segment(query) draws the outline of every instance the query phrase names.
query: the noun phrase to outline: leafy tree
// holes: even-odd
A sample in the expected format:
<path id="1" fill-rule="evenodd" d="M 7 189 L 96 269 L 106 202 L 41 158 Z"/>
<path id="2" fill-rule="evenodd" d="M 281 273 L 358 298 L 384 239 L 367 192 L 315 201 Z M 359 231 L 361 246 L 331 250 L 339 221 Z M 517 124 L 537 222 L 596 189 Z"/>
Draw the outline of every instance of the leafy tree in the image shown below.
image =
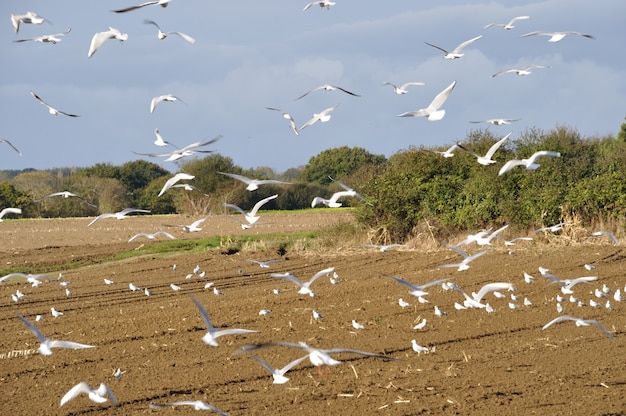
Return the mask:
<path id="1" fill-rule="evenodd" d="M 622 123 L 621 126 L 620 131 L 619 131 L 617 136 L 618 140 L 624 143 L 626 143 L 626 123 Z M 625 119 L 626 121 L 626 116 Z"/>
<path id="2" fill-rule="evenodd" d="M 357 147 L 350 148 L 346 146 L 325 150 L 316 156 L 311 158 L 301 174 L 300 179 L 306 182 L 314 182 L 322 184 L 330 184 L 329 176 L 335 179 L 341 179 L 354 173 L 363 165 L 377 165 L 383 163 L 386 158 L 382 155 L 376 155 L 371 153 L 365 149 Z"/>

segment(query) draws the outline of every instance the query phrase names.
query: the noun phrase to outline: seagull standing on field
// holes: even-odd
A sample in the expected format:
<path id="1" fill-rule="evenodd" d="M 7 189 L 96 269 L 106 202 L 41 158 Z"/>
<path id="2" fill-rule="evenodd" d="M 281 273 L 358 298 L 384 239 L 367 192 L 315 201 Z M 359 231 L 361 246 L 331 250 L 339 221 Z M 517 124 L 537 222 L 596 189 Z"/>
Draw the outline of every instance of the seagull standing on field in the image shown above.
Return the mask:
<path id="1" fill-rule="evenodd" d="M 71 117 L 79 117 L 79 115 L 72 114 L 64 112 L 53 107 L 47 103 L 36 94 L 32 91 L 30 91 L 30 93 L 37 101 L 43 105 L 48 108 L 48 112 L 52 115 L 56 115 L 61 114 Z"/>
<path id="2" fill-rule="evenodd" d="M 234 209 L 244 215 L 249 224 L 253 224 L 257 222 L 260 217 L 256 215 L 258 211 L 263 205 L 279 196 L 276 193 L 275 195 L 270 196 L 259 201 L 255 204 L 251 211 L 246 213 L 243 209 L 233 204 L 223 203 L 223 207 Z"/>
<path id="3" fill-rule="evenodd" d="M 475 156 L 479 164 L 487 166 L 496 163 L 496 161 L 492 159 L 494 154 L 505 141 L 509 138 L 512 133 L 509 133 L 499 141 L 492 145 L 485 155 L 481 156 L 471 151 L 460 144 L 458 144 L 459 148 Z"/>
<path id="4" fill-rule="evenodd" d="M 591 35 L 581 33 L 581 32 L 572 31 L 556 32 L 535 31 L 522 35 L 522 37 L 525 37 L 537 35 L 541 35 L 550 36 L 549 42 L 558 42 L 568 35 L 577 35 L 591 39 L 595 39 L 595 37 Z"/>
<path id="5" fill-rule="evenodd" d="M 464 48 L 476 41 L 482 37 L 482 35 L 478 36 L 463 42 L 457 46 L 454 50 L 450 51 L 435 45 L 425 42 L 428 45 L 444 52 L 443 59 L 457 59 L 463 56 L 461 52 Z"/>
<path id="6" fill-rule="evenodd" d="M 18 317 L 27 327 L 40 341 L 40 345 L 38 349 L 38 352 L 43 355 L 52 355 L 52 348 L 80 349 L 91 348 L 95 348 L 95 346 L 86 345 L 73 342 L 53 340 L 45 337 L 37 328 L 37 327 L 21 315 L 17 314 Z"/>
<path id="7" fill-rule="evenodd" d="M 427 117 L 429 121 L 437 121 L 442 119 L 445 114 L 445 110 L 439 110 L 446 100 L 456 85 L 456 81 L 453 81 L 448 87 L 438 94 L 426 108 L 404 113 L 398 115 L 398 117 Z"/>
<path id="8" fill-rule="evenodd" d="M 172 31 L 168 32 L 163 32 L 157 23 L 151 20 L 147 19 L 143 21 L 146 24 L 151 24 L 155 26 L 158 30 L 158 32 L 157 36 L 159 40 L 163 40 L 163 39 L 167 38 L 167 36 L 172 34 L 176 35 L 180 37 L 187 42 L 193 45 L 195 43 L 195 39 L 188 35 L 181 32 Z"/>
<path id="9" fill-rule="evenodd" d="M 408 93 L 408 89 L 407 88 L 411 86 L 423 86 L 426 84 L 422 82 L 409 82 L 405 83 L 400 86 L 398 86 L 390 82 L 385 81 L 382 85 L 391 85 L 395 94 L 402 95 Z"/>
<path id="10" fill-rule="evenodd" d="M 254 330 L 240 329 L 236 328 L 219 330 L 213 326 L 211 321 L 207 312 L 201 303 L 193 296 L 192 299 L 196 305 L 207 328 L 207 332 L 202 338 L 202 340 L 205 344 L 216 347 L 218 347 L 217 338 L 224 335 L 230 335 L 239 334 L 259 332 Z"/>
<path id="11" fill-rule="evenodd" d="M 268 184 L 284 184 L 288 185 L 292 183 L 275 180 L 267 180 L 251 179 L 244 176 L 236 174 L 217 171 L 217 173 L 227 176 L 245 183 L 247 185 L 246 189 L 249 191 L 253 191 L 258 189 L 259 185 Z"/>
<path id="12" fill-rule="evenodd" d="M 37 13 L 30 11 L 23 15 L 13 14 L 11 16 L 11 20 L 15 33 L 19 33 L 19 28 L 21 23 L 28 24 L 35 24 L 39 25 L 49 21 L 41 16 L 37 15 Z"/>
<path id="13" fill-rule="evenodd" d="M 530 158 L 517 160 L 517 159 L 510 160 L 505 163 L 499 171 L 498 175 L 500 176 L 518 166 L 525 166 L 527 170 L 536 170 L 540 165 L 535 161 L 541 157 L 559 157 L 562 155 L 558 152 L 550 151 L 540 151 L 533 153 Z"/>
<path id="14" fill-rule="evenodd" d="M 110 399 L 114 406 L 119 405 L 113 393 L 108 386 L 103 383 L 101 383 L 98 389 L 91 389 L 86 382 L 81 382 L 68 391 L 61 399 L 60 406 L 62 406 L 69 401 L 75 398 L 82 393 L 86 393 L 91 401 L 98 403 L 103 403 L 107 401 L 106 395 Z"/>
<path id="15" fill-rule="evenodd" d="M 160 101 L 171 102 L 180 101 L 181 103 L 186 104 L 184 101 L 177 97 L 171 94 L 164 94 L 166 95 L 162 95 L 152 98 L 150 106 L 150 113 L 153 113 L 158 103 L 162 102 Z"/>
<path id="16" fill-rule="evenodd" d="M 110 26 L 108 31 L 98 32 L 93 36 L 91 41 L 90 46 L 88 53 L 88 58 L 91 58 L 94 54 L 106 40 L 111 39 L 116 39 L 122 42 L 128 40 L 128 34 L 122 33 L 118 30 Z"/>
<path id="17" fill-rule="evenodd" d="M 484 26 L 483 29 L 487 29 L 494 26 L 502 27 L 505 30 L 510 30 L 514 28 L 514 23 L 517 21 L 530 19 L 530 16 L 517 16 L 512 19 L 507 23 L 491 23 Z"/>

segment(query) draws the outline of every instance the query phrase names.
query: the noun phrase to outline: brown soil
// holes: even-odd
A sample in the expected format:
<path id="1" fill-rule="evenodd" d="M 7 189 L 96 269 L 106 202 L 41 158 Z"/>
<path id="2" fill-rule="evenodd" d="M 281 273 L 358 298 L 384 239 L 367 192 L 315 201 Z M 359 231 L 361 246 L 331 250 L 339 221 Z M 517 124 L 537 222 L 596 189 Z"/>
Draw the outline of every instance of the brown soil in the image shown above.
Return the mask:
<path id="1" fill-rule="evenodd" d="M 560 247 L 521 242 L 512 256 L 498 246 L 471 264 L 470 270 L 438 269 L 438 265 L 458 261 L 458 255 L 447 249 L 432 250 L 406 249 L 384 253 L 346 244 L 332 254 L 288 250 L 282 261 L 263 269 L 245 259 L 266 260 L 279 257 L 273 249 L 227 255 L 217 248 L 199 253 L 142 256 L 120 261 L 101 261 L 114 253 L 154 242 L 146 240 L 125 241 L 136 232 L 160 230 L 163 223 L 191 223 L 194 219 L 174 217 L 136 217 L 122 221 L 104 220 L 87 229 L 88 219 L 6 221 L 0 224 L 0 268 L 23 266 L 45 268 L 80 260 L 80 266 L 62 271 L 72 293 L 68 298 L 56 282 L 34 288 L 23 282 L 0 283 L 0 415 L 114 414 L 135 415 L 149 413 L 186 414 L 194 411 L 186 407 L 150 411 L 149 404 L 201 399 L 232 415 L 371 415 L 451 415 L 614 415 L 626 412 L 626 303 L 611 300 L 612 308 L 588 306 L 594 290 L 605 284 L 613 290 L 626 286 L 626 254 L 621 247 L 589 242 Z M 343 347 L 383 354 L 391 361 L 345 353 L 332 354 L 344 363 L 320 372 L 306 360 L 288 373 L 289 382 L 274 386 L 270 373 L 246 354 L 233 354 L 241 345 L 274 341 L 304 342 L 319 348 Z M 409 289 L 380 273 L 396 275 L 418 284 L 449 276 L 469 294 L 489 282 L 513 282 L 519 310 L 509 309 L 510 299 L 485 298 L 496 310 L 489 314 L 484 309 L 456 310 L 453 303 L 463 301 L 462 294 L 435 286 L 428 288 L 427 305 L 407 293 Z M 201 233 L 175 235 L 189 239 L 216 234 L 226 236 L 243 232 L 266 233 L 304 231 L 349 218 L 350 213 L 323 211 L 318 213 L 274 214 L 266 225 L 242 232 L 236 222 L 212 216 Z M 587 305 L 579 307 L 565 299 L 563 314 L 601 321 L 616 339 L 612 342 L 596 326 L 578 327 L 572 322 L 562 322 L 542 331 L 542 326 L 559 315 L 556 310 L 558 286 L 541 277 L 536 268 L 543 266 L 562 279 L 596 274 L 598 282 L 574 286 L 575 296 Z M 50 338 L 89 344 L 97 348 L 77 350 L 55 349 L 53 356 L 11 354 L 38 347 L 37 339 L 16 316 L 18 312 L 34 323 L 37 313 L 45 317 L 35 325 Z M 60 397 L 81 380 L 96 388 L 103 381 L 114 391 L 121 407 L 92 403 L 84 394 L 59 408 Z M 304 280 L 327 267 L 336 267 L 340 283 L 332 286 L 325 276 L 311 285 L 316 297 L 298 295 L 295 284 L 270 277 L 270 272 L 291 272 Z M 218 338 L 219 348 L 206 345 L 200 340 L 207 330 L 190 294 L 205 306 L 215 327 L 236 327 L 260 331 L 244 335 L 229 335 Z M 279 367 L 304 354 L 296 349 L 273 345 L 256 352 L 269 363 Z M 411 349 L 411 339 L 432 350 L 419 355 Z M 151 296 L 129 290 L 130 283 L 151 289 Z M 197 264 L 206 275 L 185 279 Z M 204 287 L 208 281 L 224 293 L 220 297 Z M 19 289 L 26 297 L 15 304 L 10 296 Z M 449 314 L 443 318 L 433 315 L 434 304 Z M 524 270 L 537 278 L 531 285 L 523 281 Z M 411 328 L 424 317 L 428 321 L 423 331 Z M 351 328 L 352 318 L 365 325 L 364 331 Z M 125 372 L 119 381 L 111 376 L 118 367 Z M 50 306 L 64 313 L 60 318 L 51 317 Z M 312 319 L 313 308 L 324 316 L 319 322 Z M 400 297 L 412 304 L 404 309 L 397 304 Z M 585 262 L 598 266 L 593 272 L 583 269 Z M 271 309 L 271 314 L 259 316 L 260 309 Z M 171 290 L 170 283 L 182 286 L 182 291 Z M 105 286 L 104 277 L 116 282 Z M 523 306 L 525 296 L 533 305 Z"/>

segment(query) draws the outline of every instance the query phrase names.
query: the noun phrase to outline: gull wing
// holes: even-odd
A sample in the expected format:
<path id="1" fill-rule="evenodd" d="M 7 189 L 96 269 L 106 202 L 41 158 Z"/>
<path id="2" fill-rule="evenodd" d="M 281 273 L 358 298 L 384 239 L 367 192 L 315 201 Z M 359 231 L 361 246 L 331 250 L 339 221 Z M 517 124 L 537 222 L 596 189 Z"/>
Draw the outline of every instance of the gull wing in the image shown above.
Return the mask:
<path id="1" fill-rule="evenodd" d="M 514 286 L 510 283 L 500 282 L 495 283 L 490 283 L 483 286 L 473 297 L 474 301 L 480 302 L 485 295 L 490 292 L 493 291 L 506 289 L 507 290 L 512 290 Z"/>
<path id="2" fill-rule="evenodd" d="M 23 322 L 32 333 L 36 335 L 40 342 L 44 342 L 48 340 L 38 329 L 35 325 L 19 314 L 17 314 L 18 318 Z"/>
<path id="3" fill-rule="evenodd" d="M 5 139 L 0 139 L 0 142 L 5 142 L 10 146 L 20 155 L 22 155 L 22 154 L 9 140 Z"/>
<path id="4" fill-rule="evenodd" d="M 501 168 L 498 173 L 499 176 L 504 175 L 502 174 L 506 173 L 514 168 L 514 167 L 519 166 L 525 166 L 526 162 L 523 160 L 514 159 L 506 162 Z"/>
<path id="5" fill-rule="evenodd" d="M 310 285 L 316 280 L 320 277 L 321 277 L 330 273 L 334 271 L 335 269 L 335 267 L 331 267 L 322 270 L 316 273 L 308 282 L 309 286 Z"/>
<path id="6" fill-rule="evenodd" d="M 456 47 L 452 52 L 453 54 L 457 54 L 461 52 L 463 49 L 469 45 L 482 37 L 482 35 L 480 35 L 478 36 L 463 42 Z"/>
<path id="7" fill-rule="evenodd" d="M 512 133 L 512 132 L 508 134 L 503 138 L 490 147 L 485 156 L 485 158 L 492 159 L 492 158 L 495 153 L 499 148 L 509 137 Z"/>
<path id="8" fill-rule="evenodd" d="M 276 194 L 269 197 L 263 199 L 257 202 L 252 209 L 248 215 L 255 216 L 257 212 L 261 207 L 262 206 L 271 200 L 272 200 L 278 197 L 278 195 Z"/>
<path id="9" fill-rule="evenodd" d="M 94 392 L 93 391 L 86 382 L 81 382 L 76 385 L 69 390 L 61 399 L 60 406 L 62 406 L 69 401 L 77 397 L 79 394 L 84 393 L 90 394 Z M 97 402 L 102 403 L 106 401 L 106 398 L 98 396 L 100 398 L 94 397 L 97 395 L 91 395 L 90 399 L 93 397 Z"/>
<path id="10" fill-rule="evenodd" d="M 289 272 L 285 273 L 271 273 L 270 276 L 272 277 L 290 281 L 294 283 L 300 287 L 304 286 L 303 282 L 298 279 L 298 278 Z"/>
<path id="11" fill-rule="evenodd" d="M 432 112 L 438 110 L 444 103 L 456 85 L 456 81 L 453 81 L 452 83 L 436 96 L 432 101 L 427 108 Z"/>
<path id="12" fill-rule="evenodd" d="M 199 300 L 192 296 L 192 299 L 196 305 L 209 332 L 213 332 L 215 329 L 206 310 Z"/>

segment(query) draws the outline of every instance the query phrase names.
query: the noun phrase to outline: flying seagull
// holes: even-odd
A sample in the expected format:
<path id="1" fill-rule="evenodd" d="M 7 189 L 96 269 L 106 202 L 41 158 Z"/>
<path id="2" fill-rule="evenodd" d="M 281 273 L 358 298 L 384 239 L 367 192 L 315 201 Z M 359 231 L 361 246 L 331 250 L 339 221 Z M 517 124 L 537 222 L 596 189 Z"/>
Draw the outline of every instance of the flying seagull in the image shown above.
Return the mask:
<path id="1" fill-rule="evenodd" d="M 98 216 L 88 224 L 88 227 L 92 225 L 96 222 L 102 219 L 109 218 L 115 218 L 119 220 L 126 219 L 129 214 L 136 213 L 149 213 L 152 211 L 141 209 L 127 208 L 121 211 L 113 213 L 105 213 Z"/>
<path id="2" fill-rule="evenodd" d="M 202 218 L 193 222 L 192 224 L 188 225 L 173 225 L 163 224 L 164 226 L 171 227 L 178 227 L 183 229 L 183 231 L 188 232 L 196 232 L 201 231 L 200 225 L 210 217 L 208 216 L 203 218 Z"/>
<path id="3" fill-rule="evenodd" d="M 460 52 L 469 45 L 482 37 L 482 35 L 478 36 L 463 42 L 457 46 L 454 50 L 450 51 L 435 45 L 425 42 L 428 45 L 444 52 L 443 59 L 457 59 L 465 55 Z"/>
<path id="4" fill-rule="evenodd" d="M 545 66 L 532 64 L 522 68 L 518 68 L 506 69 L 498 72 L 492 75 L 492 77 L 495 77 L 502 74 L 509 73 L 515 73 L 519 76 L 523 76 L 531 74 L 531 69 L 538 68 L 550 68 L 549 66 Z"/>
<path id="5" fill-rule="evenodd" d="M 238 211 L 244 215 L 249 224 L 253 224 L 257 222 L 260 217 L 256 215 L 258 210 L 265 204 L 270 201 L 278 197 L 276 193 L 275 195 L 270 196 L 259 201 L 254 205 L 251 211 L 247 213 L 239 207 L 233 204 L 223 203 L 223 207 L 234 209 Z"/>
<path id="6" fill-rule="evenodd" d="M 264 367 L 272 373 L 273 380 L 273 384 L 283 384 L 287 382 L 290 378 L 285 377 L 285 373 L 292 369 L 294 367 L 299 364 L 303 361 L 309 358 L 309 354 L 292 361 L 285 366 L 281 368 L 274 368 L 265 361 L 258 357 L 252 354 L 248 354 L 255 360 Z"/>
<path id="7" fill-rule="evenodd" d="M 154 133 L 156 137 L 156 139 L 153 143 L 158 146 L 163 147 L 167 147 L 165 146 L 171 145 L 175 147 L 171 142 L 167 141 L 164 140 L 159 131 L 158 128 L 155 128 Z"/>
<path id="8" fill-rule="evenodd" d="M 48 198 L 59 196 L 60 196 L 67 199 L 67 198 L 74 197 L 79 199 L 88 205 L 94 208 L 97 208 L 97 206 L 79 195 L 68 191 L 60 191 L 62 192 L 57 192 L 49 194 L 33 202 L 38 202 Z"/>
<path id="9" fill-rule="evenodd" d="M 164 8 L 168 6 L 168 5 L 171 0 L 152 0 L 154 1 L 149 1 L 142 3 L 138 5 L 128 7 L 121 9 L 116 10 L 112 10 L 112 12 L 117 13 L 123 13 L 135 10 L 142 8 L 146 6 L 155 5 L 159 5 Z"/>
<path id="10" fill-rule="evenodd" d="M 592 236 L 605 236 L 609 238 L 616 246 L 619 245 L 619 242 L 613 233 L 606 231 L 596 231 L 591 233 Z"/>
<path id="11" fill-rule="evenodd" d="M 163 40 L 164 39 L 168 36 L 172 34 L 176 35 L 180 37 L 187 42 L 193 45 L 195 43 L 195 39 L 188 35 L 184 33 L 175 31 L 165 32 L 163 32 L 157 23 L 151 20 L 147 19 L 143 21 L 146 24 L 151 24 L 155 26 L 158 30 L 158 32 L 157 36 L 159 40 Z"/>
<path id="12" fill-rule="evenodd" d="M 420 285 L 411 283 L 401 278 L 391 275 L 380 273 L 383 276 L 391 278 L 397 282 L 406 286 L 412 290 L 408 293 L 416 297 L 422 297 L 428 295 L 428 293 L 423 290 L 431 286 L 439 285 L 451 279 L 452 278 L 445 278 L 439 279 L 425 283 Z"/>
<path id="13" fill-rule="evenodd" d="M 289 113 L 285 112 L 284 111 L 277 108 L 269 107 L 265 108 L 269 110 L 282 112 L 282 117 L 289 121 L 291 128 L 293 131 L 295 135 L 299 135 L 299 131 L 293 118 Z"/>
<path id="14" fill-rule="evenodd" d="M 444 103 L 456 85 L 456 81 L 453 81 L 452 83 L 436 96 L 432 101 L 426 108 L 404 113 L 398 115 L 398 117 L 427 117 L 429 121 L 437 121 L 442 119 L 445 114 L 445 110 L 438 110 Z"/>
<path id="15" fill-rule="evenodd" d="M 43 105 L 48 108 L 48 112 L 52 115 L 56 115 L 61 114 L 71 117 L 79 117 L 79 115 L 72 114 L 64 112 L 55 108 L 48 104 L 36 94 L 32 91 L 30 91 L 30 93 L 37 101 Z"/>
<path id="16" fill-rule="evenodd" d="M 456 144 L 443 151 L 438 151 L 425 148 L 420 148 L 419 150 L 437 154 L 440 155 L 445 158 L 449 158 L 454 157 L 454 151 L 455 151 L 460 147 Z"/>
<path id="17" fill-rule="evenodd" d="M 311 119 L 307 121 L 304 125 L 299 128 L 300 131 L 307 127 L 308 127 L 314 124 L 318 121 L 325 122 L 329 121 L 331 117 L 330 113 L 336 109 L 339 105 L 339 103 L 332 107 L 330 107 L 325 109 L 319 113 L 314 113 Z"/>
<path id="18" fill-rule="evenodd" d="M 558 42 L 568 35 L 577 35 L 591 39 L 595 39 L 594 36 L 574 31 L 553 32 L 537 31 L 532 31 L 534 32 L 527 33 L 521 36 L 524 37 L 539 35 L 550 36 L 549 42 Z"/>
<path id="19" fill-rule="evenodd" d="M 386 81 L 382 85 L 391 85 L 395 94 L 402 95 L 408 93 L 408 92 L 407 88 L 411 86 L 423 86 L 426 84 L 422 82 L 408 82 L 398 86 L 390 82 Z"/>
<path id="20" fill-rule="evenodd" d="M 207 332 L 202 338 L 202 340 L 205 344 L 216 347 L 218 346 L 217 339 L 219 336 L 259 332 L 254 330 L 240 329 L 236 328 L 226 329 L 219 330 L 213 326 L 209 316 L 207 312 L 201 303 L 193 296 L 192 299 L 196 305 L 207 328 Z"/>
<path id="21" fill-rule="evenodd" d="M 91 389 L 86 382 L 81 382 L 70 389 L 61 399 L 60 406 L 62 406 L 69 401 L 75 398 L 82 393 L 86 393 L 91 401 L 98 403 L 103 403 L 107 401 L 107 396 L 115 406 L 119 405 L 113 393 L 108 386 L 103 383 L 101 383 L 98 389 Z"/>
<path id="22" fill-rule="evenodd" d="M 142 232 L 135 235 L 131 237 L 127 242 L 131 242 L 136 239 L 140 237 L 144 237 L 149 239 L 152 240 L 156 238 L 157 236 L 162 235 L 170 239 L 175 239 L 175 237 L 169 233 L 168 233 L 164 231 L 158 231 L 152 234 L 143 232 Z"/>
<path id="23" fill-rule="evenodd" d="M 345 89 L 341 87 L 335 86 L 328 84 L 323 84 L 325 85 L 318 86 L 296 98 L 295 100 L 298 100 L 315 91 L 321 90 L 328 91 L 333 91 L 338 90 L 343 91 L 343 92 L 353 96 L 360 97 L 360 95 L 356 94 Z"/>
<path id="24" fill-rule="evenodd" d="M 309 3 L 304 7 L 303 11 L 305 11 L 311 7 L 315 5 L 319 5 L 320 8 L 325 8 L 329 10 L 331 6 L 335 5 L 337 3 L 327 0 L 322 0 L 318 1 L 314 1 Z"/>
<path id="25" fill-rule="evenodd" d="M 356 197 L 366 202 L 365 198 L 353 189 L 342 183 L 331 178 L 330 179 L 332 180 L 344 189 L 344 191 L 340 191 L 333 194 L 330 199 L 326 199 L 318 196 L 313 199 L 311 206 L 313 208 L 318 205 L 321 204 L 331 208 L 337 208 L 342 206 L 342 203 L 337 201 L 339 198 L 346 197 Z"/>
<path id="26" fill-rule="evenodd" d="M 456 267 L 458 271 L 463 271 L 469 269 L 469 263 L 473 261 L 479 257 L 487 253 L 487 250 L 482 251 L 474 254 L 470 256 L 460 248 L 454 246 L 446 245 L 449 248 L 454 250 L 462 256 L 463 260 L 459 263 L 443 264 L 445 265 L 438 266 L 438 268 L 452 268 Z"/>
<path id="27" fill-rule="evenodd" d="M 0 142 L 5 142 L 10 146 L 20 155 L 22 155 L 22 154 L 9 140 L 5 139 L 0 139 Z"/>
<path id="28" fill-rule="evenodd" d="M 171 94 L 166 94 L 158 96 L 152 98 L 150 106 L 150 113 L 153 113 L 158 103 L 162 102 L 160 101 L 171 102 L 180 101 L 181 103 L 186 104 L 184 101 L 177 97 Z"/>
<path id="29" fill-rule="evenodd" d="M 71 28 L 66 31 L 61 33 L 44 35 L 31 38 L 16 40 L 12 41 L 18 43 L 30 41 L 55 44 L 58 42 L 62 41 L 62 37 L 69 33 L 71 30 Z"/>
<path id="30" fill-rule="evenodd" d="M 319 278 L 333 272 L 336 268 L 332 267 L 330 268 L 324 269 L 314 274 L 312 278 L 308 282 L 303 282 L 295 276 L 289 272 L 285 273 L 271 273 L 270 276 L 272 277 L 290 281 L 296 284 L 300 288 L 297 294 L 307 294 L 312 297 L 316 295 L 311 291 L 310 286 Z"/>
<path id="31" fill-rule="evenodd" d="M 487 123 L 498 126 L 505 125 L 509 124 L 513 122 L 519 121 L 521 119 L 519 119 L 498 118 L 500 119 L 491 119 L 479 121 L 470 121 L 470 123 L 475 123 L 473 124 L 482 123 Z"/>
<path id="32" fill-rule="evenodd" d="M 536 162 L 538 158 L 543 157 L 559 157 L 561 156 L 560 152 L 548 151 L 539 151 L 534 153 L 527 159 L 515 159 L 507 161 L 502 167 L 499 171 L 498 176 L 502 175 L 517 166 L 525 166 L 527 170 L 533 170 L 537 169 L 540 165 Z"/>
<path id="33" fill-rule="evenodd" d="M 28 24 L 35 24 L 39 25 L 45 22 L 51 23 L 49 21 L 41 16 L 37 15 L 37 13 L 31 11 L 27 11 L 25 15 L 11 14 L 11 21 L 16 34 L 19 32 L 19 28 L 21 23 Z"/>
<path id="34" fill-rule="evenodd" d="M 471 151 L 460 144 L 458 144 L 459 148 L 473 155 L 477 158 L 478 163 L 485 166 L 496 163 L 492 158 L 495 153 L 499 148 L 509 137 L 513 133 L 509 133 L 499 141 L 492 145 L 485 155 L 481 156 Z"/>
<path id="35" fill-rule="evenodd" d="M 26 326 L 38 339 L 40 341 L 40 345 L 38 349 L 38 352 L 43 355 L 52 355 L 52 348 L 80 349 L 91 348 L 95 348 L 95 346 L 86 345 L 73 342 L 65 341 L 53 340 L 46 337 L 39 331 L 37 327 L 21 315 L 17 314 L 18 317 Z"/>
<path id="36" fill-rule="evenodd" d="M 575 322 L 576 326 L 585 326 L 596 325 L 611 341 L 615 340 L 613 336 L 601 323 L 596 320 L 586 320 L 581 318 L 577 318 L 567 315 L 563 315 L 554 319 L 543 326 L 542 331 L 554 324 L 570 320 Z"/>
<path id="37" fill-rule="evenodd" d="M 118 30 L 110 26 L 108 31 L 98 32 L 93 36 L 91 42 L 90 47 L 88 53 L 88 58 L 91 58 L 94 54 L 106 40 L 111 39 L 116 39 L 122 42 L 128 40 L 128 34 L 122 33 Z"/>
<path id="38" fill-rule="evenodd" d="M 227 173 L 218 171 L 217 173 L 227 176 L 240 181 L 248 185 L 246 188 L 249 192 L 258 189 L 259 185 L 268 184 L 284 184 L 288 185 L 292 183 L 275 180 L 267 180 L 251 179 L 241 175 L 231 173 Z"/>
<path id="39" fill-rule="evenodd" d="M 190 156 L 196 153 L 213 153 L 213 150 L 199 150 L 198 148 L 211 144 L 219 140 L 223 136 L 219 135 L 211 140 L 204 142 L 196 142 L 179 149 L 170 152 L 156 153 L 141 153 L 133 152 L 133 153 L 146 156 L 153 157 L 167 157 L 164 161 L 174 161 L 182 158 L 188 156 Z"/>
<path id="40" fill-rule="evenodd" d="M 530 16 L 517 16 L 512 19 L 507 23 L 491 23 L 484 26 L 483 29 L 487 29 L 494 26 L 502 27 L 505 30 L 510 30 L 514 28 L 514 23 L 517 21 L 530 19 Z"/>
<path id="41" fill-rule="evenodd" d="M 180 172 L 174 175 L 172 178 L 168 179 L 157 196 L 159 197 L 162 195 L 180 180 L 191 180 L 195 178 L 195 177 L 196 176 Z"/>
<path id="42" fill-rule="evenodd" d="M 223 412 L 216 407 L 203 401 L 199 400 L 192 401 L 187 400 L 185 401 L 179 401 L 170 403 L 160 404 L 159 405 L 155 404 L 150 404 L 150 408 L 155 410 L 160 409 L 165 407 L 184 406 L 192 406 L 194 410 L 211 410 L 223 416 L 227 416 L 227 414 Z"/>

